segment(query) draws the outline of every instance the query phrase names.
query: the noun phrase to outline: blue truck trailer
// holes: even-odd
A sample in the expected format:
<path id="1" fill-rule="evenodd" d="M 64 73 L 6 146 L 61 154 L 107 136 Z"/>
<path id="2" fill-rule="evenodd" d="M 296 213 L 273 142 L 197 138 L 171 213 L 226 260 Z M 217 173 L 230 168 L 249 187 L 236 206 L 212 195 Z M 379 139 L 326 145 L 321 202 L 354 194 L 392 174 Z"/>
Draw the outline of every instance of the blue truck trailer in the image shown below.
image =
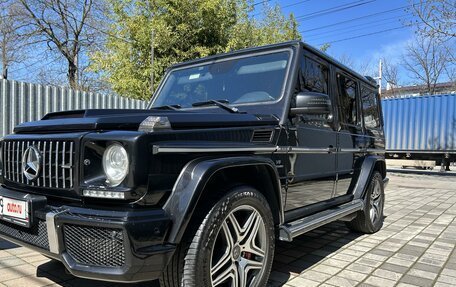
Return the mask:
<path id="1" fill-rule="evenodd" d="M 450 163 L 456 161 L 456 94 L 446 94 L 444 95 L 416 96 L 412 97 L 383 99 L 382 104 L 385 136 L 386 142 L 386 158 L 393 159 L 428 160 L 432 160 L 448 170 Z"/>

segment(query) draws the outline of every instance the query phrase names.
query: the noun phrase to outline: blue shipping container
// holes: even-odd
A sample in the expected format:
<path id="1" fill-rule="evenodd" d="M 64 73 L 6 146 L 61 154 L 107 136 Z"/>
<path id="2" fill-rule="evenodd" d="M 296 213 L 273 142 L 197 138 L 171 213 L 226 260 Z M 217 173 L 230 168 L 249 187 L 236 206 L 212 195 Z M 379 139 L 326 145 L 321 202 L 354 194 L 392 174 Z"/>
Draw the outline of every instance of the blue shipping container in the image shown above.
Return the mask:
<path id="1" fill-rule="evenodd" d="M 456 94 L 443 95 L 423 96 L 388 99 L 383 99 L 382 104 L 386 144 L 386 151 L 393 151 L 434 152 L 439 151 L 452 153 L 456 152 Z"/>

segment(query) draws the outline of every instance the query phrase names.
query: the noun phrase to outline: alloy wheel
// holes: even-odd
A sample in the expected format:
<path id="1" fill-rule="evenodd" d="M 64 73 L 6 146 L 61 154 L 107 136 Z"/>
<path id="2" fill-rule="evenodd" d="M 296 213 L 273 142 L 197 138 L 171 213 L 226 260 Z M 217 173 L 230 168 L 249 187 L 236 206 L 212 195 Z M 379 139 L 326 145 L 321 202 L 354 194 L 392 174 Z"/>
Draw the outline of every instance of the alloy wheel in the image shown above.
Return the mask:
<path id="1" fill-rule="evenodd" d="M 380 184 L 376 181 L 375 182 L 372 193 L 371 192 L 370 209 L 370 218 L 372 223 L 376 223 L 380 218 L 381 214 L 382 202 L 382 195 L 381 188 Z"/>
<path id="2" fill-rule="evenodd" d="M 254 207 L 247 205 L 243 205 L 232 210 L 224 220 L 219 230 L 212 250 L 211 261 L 211 281 L 213 287 L 220 286 L 242 287 L 251 286 L 256 286 L 263 274 L 264 270 L 263 266 L 267 257 L 268 246 L 265 224 L 259 212 Z"/>

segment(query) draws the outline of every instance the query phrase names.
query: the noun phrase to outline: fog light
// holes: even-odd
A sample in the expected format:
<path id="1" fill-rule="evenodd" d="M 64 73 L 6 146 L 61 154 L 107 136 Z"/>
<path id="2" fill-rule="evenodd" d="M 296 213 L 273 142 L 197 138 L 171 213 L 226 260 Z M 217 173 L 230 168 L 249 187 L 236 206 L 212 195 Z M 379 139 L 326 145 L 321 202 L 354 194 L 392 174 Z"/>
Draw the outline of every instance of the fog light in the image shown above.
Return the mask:
<path id="1" fill-rule="evenodd" d="M 100 190 L 83 190 L 83 195 L 86 197 L 100 198 L 115 199 L 125 199 L 125 193 L 123 192 L 108 191 Z"/>

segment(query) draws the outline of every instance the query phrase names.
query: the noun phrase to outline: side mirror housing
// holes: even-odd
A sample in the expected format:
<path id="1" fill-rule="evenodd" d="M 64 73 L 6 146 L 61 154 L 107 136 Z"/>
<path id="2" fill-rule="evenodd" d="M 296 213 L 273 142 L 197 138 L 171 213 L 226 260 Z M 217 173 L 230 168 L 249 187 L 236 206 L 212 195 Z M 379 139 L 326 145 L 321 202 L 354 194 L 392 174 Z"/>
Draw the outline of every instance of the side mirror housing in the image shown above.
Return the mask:
<path id="1" fill-rule="evenodd" d="M 290 109 L 290 115 L 302 115 L 306 114 L 328 116 L 331 112 L 331 102 L 329 96 L 325 94 L 313 92 L 304 92 L 296 94 L 296 106 Z"/>

